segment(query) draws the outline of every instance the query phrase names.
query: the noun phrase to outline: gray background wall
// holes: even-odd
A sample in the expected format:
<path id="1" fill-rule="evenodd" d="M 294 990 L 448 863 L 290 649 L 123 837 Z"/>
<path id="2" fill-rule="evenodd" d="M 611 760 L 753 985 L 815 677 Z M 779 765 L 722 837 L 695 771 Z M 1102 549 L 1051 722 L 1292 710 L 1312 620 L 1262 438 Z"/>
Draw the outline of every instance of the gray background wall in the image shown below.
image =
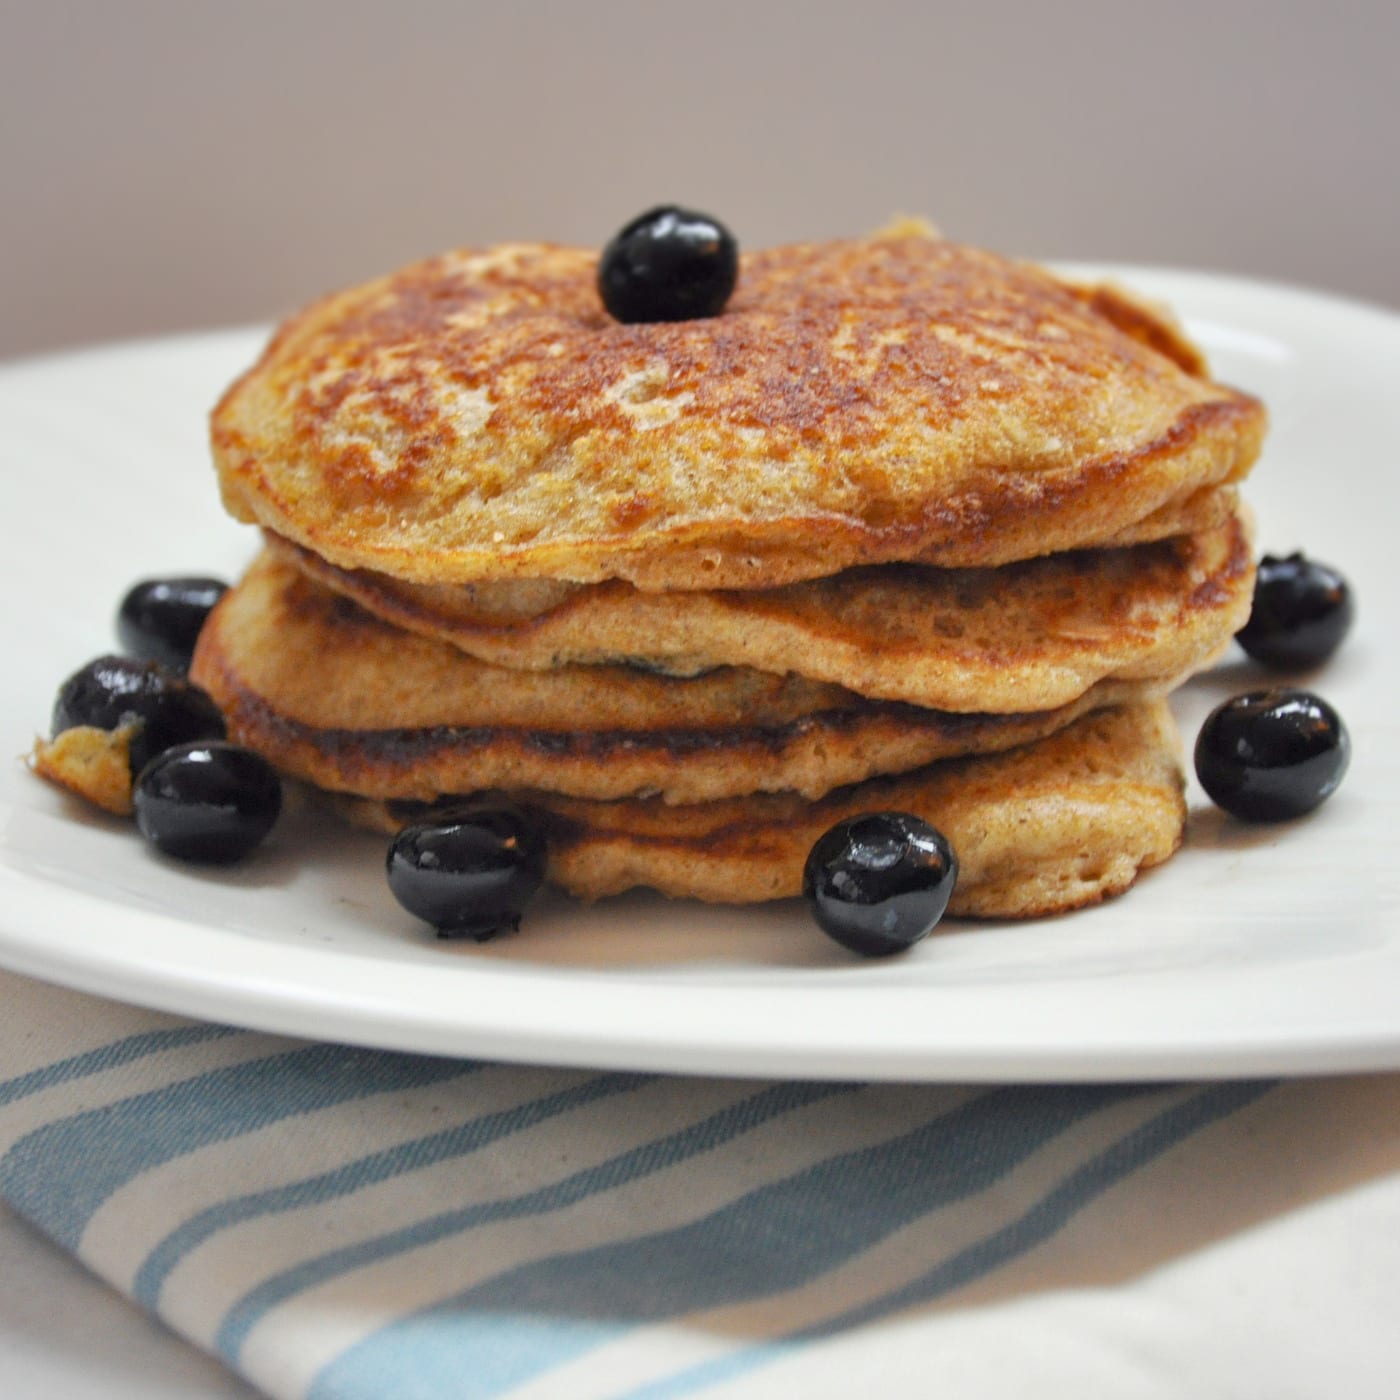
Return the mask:
<path id="1" fill-rule="evenodd" d="M 519 237 L 600 243 L 632 213 L 662 199 L 691 203 L 724 217 L 747 245 L 863 231 L 898 211 L 929 213 L 952 235 L 1025 255 L 1176 263 L 1300 282 L 1400 305 L 1400 4 L 1393 0 L 1010 4 L 726 0 L 503 3 L 149 0 L 0 3 L 0 356 L 94 339 L 272 318 L 321 292 L 447 245 Z"/>

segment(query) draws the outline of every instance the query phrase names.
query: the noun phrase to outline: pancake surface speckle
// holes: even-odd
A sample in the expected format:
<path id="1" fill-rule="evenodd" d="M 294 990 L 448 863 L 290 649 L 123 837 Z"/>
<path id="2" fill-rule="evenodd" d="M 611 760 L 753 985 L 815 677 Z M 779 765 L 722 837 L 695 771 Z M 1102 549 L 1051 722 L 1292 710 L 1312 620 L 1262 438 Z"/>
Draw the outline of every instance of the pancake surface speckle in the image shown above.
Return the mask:
<path id="1" fill-rule="evenodd" d="M 1176 530 L 1194 497 L 1242 477 L 1258 453 L 1265 417 L 1257 400 L 1208 381 L 1168 320 L 1122 298 L 1068 286 L 1040 268 L 906 231 L 864 239 L 770 249 L 744 255 L 737 290 L 723 314 L 701 321 L 623 325 L 607 316 L 595 291 L 596 252 L 529 243 L 451 253 L 324 300 L 290 321 L 214 412 L 212 444 L 227 507 L 346 569 L 371 569 L 419 584 L 496 579 L 628 580 L 645 589 L 765 588 L 862 564 L 904 560 L 967 568 Z"/>

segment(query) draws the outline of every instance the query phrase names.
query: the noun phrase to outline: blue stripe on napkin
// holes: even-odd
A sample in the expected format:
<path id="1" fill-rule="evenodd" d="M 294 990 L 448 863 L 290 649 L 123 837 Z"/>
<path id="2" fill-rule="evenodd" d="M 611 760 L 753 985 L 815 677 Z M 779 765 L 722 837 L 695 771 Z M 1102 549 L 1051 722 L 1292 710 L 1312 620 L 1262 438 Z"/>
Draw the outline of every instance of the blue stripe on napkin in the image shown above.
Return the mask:
<path id="1" fill-rule="evenodd" d="M 828 1097 L 854 1092 L 858 1086 L 845 1084 L 794 1084 L 773 1086 L 680 1131 L 618 1155 L 550 1186 L 514 1197 L 474 1205 L 424 1219 L 407 1228 L 311 1259 L 264 1282 L 233 1306 L 224 1319 L 216 1339 L 216 1350 L 236 1366 L 240 1349 L 249 1332 L 268 1311 L 303 1291 L 351 1270 L 488 1223 L 564 1209 L 596 1193 L 607 1191 L 711 1150 L 773 1118 Z"/>
<path id="2" fill-rule="evenodd" d="M 984 1190 L 1056 1136 L 1101 1109 L 1145 1092 L 1140 1085 L 1063 1088 L 1021 1087 L 991 1091 L 875 1147 L 842 1154 L 762 1187 L 687 1226 L 524 1265 L 377 1331 L 324 1368 L 309 1393 L 311 1400 L 434 1400 L 496 1396 L 640 1325 L 792 1289 L 848 1261 L 923 1214 Z M 237 1360 L 221 1330 L 220 1351 Z"/>
<path id="3" fill-rule="evenodd" d="M 245 1033 L 232 1027 L 211 1025 L 190 1025 L 130 1035 L 110 1044 L 54 1062 L 40 1068 L 0 1082 L 0 1107 L 59 1085 L 95 1075 L 132 1063 L 145 1057 L 185 1046 Z"/>
<path id="4" fill-rule="evenodd" d="M 80 1112 L 41 1127 L 16 1143 L 0 1160 L 0 1192 L 13 1207 L 66 1248 L 76 1249 L 90 1217 L 113 1193 L 149 1169 L 197 1149 L 338 1103 L 459 1077 L 482 1068 L 479 1064 L 318 1045 L 215 1070 L 109 1105 Z"/>
<path id="5" fill-rule="evenodd" d="M 971 1284 L 1049 1239 L 1100 1195 L 1196 1131 L 1254 1102 L 1272 1087 L 1273 1083 L 1226 1083 L 1210 1087 L 1181 1104 L 1168 1108 L 1068 1174 L 1018 1218 L 940 1263 L 919 1278 L 879 1298 L 791 1334 L 685 1370 L 667 1380 L 637 1388 L 617 1400 L 680 1400 L 778 1359 L 799 1346 L 832 1337 L 940 1297 Z"/>
<path id="6" fill-rule="evenodd" d="M 144 1306 L 156 1307 L 163 1282 L 184 1256 L 215 1234 L 258 1217 L 324 1203 L 370 1185 L 423 1169 L 433 1163 L 473 1153 L 554 1117 L 616 1094 L 631 1092 L 650 1080 L 650 1075 L 612 1074 L 594 1078 L 565 1090 L 478 1117 L 447 1130 L 356 1159 L 339 1168 L 274 1189 L 234 1198 L 201 1212 L 167 1236 L 145 1260 L 136 1277 L 132 1295 Z M 270 1307 L 281 1293 L 277 1278 L 264 1283 L 257 1292 Z M 324 1260 L 307 1262 L 291 1273 L 298 1275 L 319 1267 L 328 1277 L 333 1267 Z M 250 1297 L 243 1306 L 250 1327 L 261 1308 Z M 232 1323 L 226 1321 L 221 1332 L 220 1350 L 236 1350 L 236 1344 L 223 1340 Z M 358 1245 L 348 1253 L 358 1255 L 366 1249 Z"/>

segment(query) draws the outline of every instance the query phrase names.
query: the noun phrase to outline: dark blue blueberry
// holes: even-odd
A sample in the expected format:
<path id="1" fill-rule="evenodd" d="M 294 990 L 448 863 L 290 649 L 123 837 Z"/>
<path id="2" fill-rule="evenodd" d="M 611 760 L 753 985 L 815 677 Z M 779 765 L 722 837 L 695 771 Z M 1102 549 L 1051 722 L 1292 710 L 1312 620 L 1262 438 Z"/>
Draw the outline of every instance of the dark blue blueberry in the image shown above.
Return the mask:
<path id="1" fill-rule="evenodd" d="M 168 748 L 201 739 L 222 739 L 226 731 L 222 716 L 208 694 L 179 675 L 153 663 L 109 655 L 97 658 L 70 676 L 59 690 L 52 717 L 51 732 L 53 736 L 73 727 L 86 726 L 112 731 L 139 720 L 130 745 L 130 769 L 135 777 L 149 761 Z"/>
<path id="2" fill-rule="evenodd" d="M 625 323 L 677 321 L 715 316 L 722 310 L 734 289 L 738 272 L 738 247 L 733 235 L 710 215 L 665 205 L 648 211 L 625 226 L 604 249 L 598 269 L 598 288 L 607 310 L 618 320 Z"/>
<path id="3" fill-rule="evenodd" d="M 185 861 L 220 864 L 234 862 L 251 852 L 273 827 L 281 810 L 281 783 L 271 765 L 257 753 L 225 742 L 197 742 L 166 750 L 140 772 L 132 793 L 136 823 L 143 836 L 165 854 Z"/>
<path id="4" fill-rule="evenodd" d="M 1202 725 L 1195 748 L 1195 767 L 1202 785 L 1215 804 L 1243 820 L 1263 822 L 1291 819 L 1313 810 L 1335 791 L 1345 774 L 1350 758 L 1350 738 L 1337 712 L 1319 697 L 1306 691 L 1280 689 L 1240 695 L 1216 708 Z"/>
<path id="5" fill-rule="evenodd" d="M 813 845 L 804 870 L 803 893 L 819 926 L 838 943 L 864 956 L 880 956 L 902 951 L 926 936 L 943 916 L 957 881 L 958 861 L 945 835 L 920 818 L 897 811 L 857 816 L 836 824 Z"/>
<path id="6" fill-rule="evenodd" d="M 502 931 L 517 928 L 524 911 L 544 880 L 547 846 L 542 832 L 527 814 L 510 807 L 480 807 L 446 815 L 404 828 L 391 843 L 386 860 L 389 889 L 406 910 L 432 925 L 441 938 L 470 936 L 482 942 Z"/>
<path id="7" fill-rule="evenodd" d="M 1346 579 L 1335 569 L 1297 552 L 1283 558 L 1265 554 L 1259 565 L 1250 619 L 1236 637 L 1246 652 L 1260 663 L 1275 669 L 1304 669 L 1320 665 L 1338 649 L 1354 620 L 1354 600 Z"/>
<path id="8" fill-rule="evenodd" d="M 188 669 L 199 633 L 210 611 L 227 589 L 227 584 L 214 578 L 196 577 L 178 577 L 146 580 L 133 586 L 122 600 L 117 617 L 118 638 L 125 651 L 138 659 L 152 661 L 182 673 Z"/>

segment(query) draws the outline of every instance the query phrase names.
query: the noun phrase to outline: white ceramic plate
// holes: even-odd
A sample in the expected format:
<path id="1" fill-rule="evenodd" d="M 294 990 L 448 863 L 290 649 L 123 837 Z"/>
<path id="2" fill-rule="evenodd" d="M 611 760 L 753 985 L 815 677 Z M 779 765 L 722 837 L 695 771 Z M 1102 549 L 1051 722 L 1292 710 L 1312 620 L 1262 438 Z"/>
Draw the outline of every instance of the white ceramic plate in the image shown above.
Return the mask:
<path id="1" fill-rule="evenodd" d="M 18 758 L 46 722 L 60 679 L 112 644 L 111 613 L 136 577 L 181 572 L 236 573 L 256 547 L 250 531 L 223 518 L 207 461 L 205 414 L 224 384 L 256 354 L 261 334 L 240 332 L 100 349 L 0 369 L 0 571 L 6 616 L 0 730 L 11 758 L 0 771 L 0 962 L 18 971 L 135 1003 L 282 1032 L 400 1049 L 553 1063 L 714 1073 L 922 1079 L 1108 1079 L 1400 1068 L 1400 803 L 1393 579 L 1400 512 L 1400 317 L 1354 304 L 1263 284 L 1203 275 L 1116 268 L 1115 275 L 1179 307 L 1222 377 L 1263 395 L 1274 427 L 1249 491 L 1267 550 L 1305 549 L 1347 571 L 1359 595 L 1360 621 L 1344 653 L 1310 683 L 1341 709 L 1354 737 L 1353 769 L 1338 796 L 1305 822 L 1253 829 L 1223 818 L 1194 787 L 1186 849 L 1121 900 L 1068 917 L 1025 925 L 952 925 L 903 958 L 853 962 L 819 935 L 796 902 L 748 910 L 705 907 L 636 894 L 591 907 L 546 895 L 518 936 L 483 945 L 437 942 L 393 903 L 382 878 L 383 842 L 291 812 L 252 862 L 226 873 L 183 868 L 150 854 L 126 824 L 92 814 L 31 776 Z M 1178 697 L 1178 714 L 1188 739 L 1216 700 L 1262 682 L 1240 656 Z"/>

